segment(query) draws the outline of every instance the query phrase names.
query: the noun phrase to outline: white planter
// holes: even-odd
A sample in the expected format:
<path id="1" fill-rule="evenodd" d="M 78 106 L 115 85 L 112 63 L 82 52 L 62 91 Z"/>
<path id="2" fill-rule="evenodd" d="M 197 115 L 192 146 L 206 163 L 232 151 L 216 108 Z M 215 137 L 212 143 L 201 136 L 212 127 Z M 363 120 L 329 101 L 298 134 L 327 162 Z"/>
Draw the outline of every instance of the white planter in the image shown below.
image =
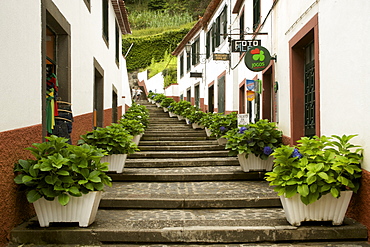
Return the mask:
<path id="1" fill-rule="evenodd" d="M 140 145 L 139 144 L 142 134 L 137 134 L 139 135 L 135 135 L 132 140 L 136 145 Z"/>
<path id="2" fill-rule="evenodd" d="M 287 220 L 290 224 L 296 226 L 300 226 L 302 221 L 332 221 L 332 225 L 340 225 L 342 224 L 350 201 L 353 193 L 353 191 L 341 191 L 341 196 L 338 198 L 334 198 L 330 193 L 323 196 L 318 200 L 311 204 L 306 205 L 300 201 L 300 196 L 298 193 L 291 198 L 287 198 L 283 196 L 279 196 L 281 201 L 284 209 Z"/>
<path id="3" fill-rule="evenodd" d="M 177 115 L 178 120 L 184 120 L 185 118 L 183 116 L 179 115 Z"/>
<path id="4" fill-rule="evenodd" d="M 169 117 L 176 117 L 178 116 L 174 113 L 170 111 L 169 112 Z"/>
<path id="5" fill-rule="evenodd" d="M 273 156 L 270 156 L 267 160 L 263 160 L 253 154 L 249 154 L 247 159 L 245 156 L 245 154 L 239 154 L 237 155 L 239 163 L 240 164 L 242 169 L 244 172 L 255 171 L 270 171 L 272 170 L 273 162 Z"/>
<path id="6" fill-rule="evenodd" d="M 226 145 L 227 141 L 227 139 L 225 138 L 218 138 L 217 140 L 219 145 Z"/>
<path id="7" fill-rule="evenodd" d="M 212 132 L 209 128 L 205 127 L 205 129 L 207 137 L 210 137 L 212 133 Z"/>
<path id="8" fill-rule="evenodd" d="M 127 154 L 111 154 L 113 155 L 104 156 L 101 160 L 101 162 L 108 162 L 109 164 L 109 171 L 115 171 L 118 173 L 122 173 L 125 163 L 126 157 L 127 159 Z"/>
<path id="9" fill-rule="evenodd" d="M 155 103 L 158 108 L 162 107 L 161 106 L 160 103 L 156 103 L 158 102 Z"/>
<path id="10" fill-rule="evenodd" d="M 156 103 L 155 100 L 152 99 L 150 100 L 152 104 L 155 104 Z"/>
<path id="11" fill-rule="evenodd" d="M 167 107 L 163 107 L 163 111 L 166 112 L 168 112 L 168 108 Z"/>
<path id="12" fill-rule="evenodd" d="M 37 216 L 39 222 L 41 227 L 49 227 L 49 224 L 53 222 L 78 222 L 80 227 L 87 227 L 94 222 L 103 191 L 94 191 L 96 192 L 91 192 L 80 197 L 75 197 L 71 196 L 69 202 L 66 206 L 62 206 L 58 201 L 57 198 L 52 201 L 49 201 L 43 198 L 38 199 L 37 201 L 33 203 Z"/>
<path id="13" fill-rule="evenodd" d="M 186 124 L 190 125 L 191 123 L 189 119 L 185 118 Z"/>
<path id="14" fill-rule="evenodd" d="M 192 128 L 195 129 L 204 129 L 204 126 L 197 123 L 192 123 Z"/>

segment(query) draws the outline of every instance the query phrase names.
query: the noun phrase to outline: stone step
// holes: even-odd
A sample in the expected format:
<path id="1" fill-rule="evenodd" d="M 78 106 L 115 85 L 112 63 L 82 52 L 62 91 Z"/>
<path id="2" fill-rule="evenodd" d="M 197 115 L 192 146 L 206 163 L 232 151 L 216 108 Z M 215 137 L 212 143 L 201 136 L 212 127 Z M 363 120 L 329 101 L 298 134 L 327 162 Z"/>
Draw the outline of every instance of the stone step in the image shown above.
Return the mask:
<path id="1" fill-rule="evenodd" d="M 165 145 L 157 146 L 151 145 L 145 146 L 140 144 L 139 147 L 140 151 L 197 151 L 204 150 L 202 151 L 221 150 L 225 150 L 225 147 L 220 145 L 194 145 L 190 146 L 172 145 Z"/>
<path id="2" fill-rule="evenodd" d="M 134 210 L 130 209 L 124 210 L 99 210 L 94 223 L 86 228 L 79 228 L 74 224 L 56 224 L 52 227 L 45 229 L 40 228 L 35 218 L 15 228 L 11 234 L 11 240 L 13 244 L 33 243 L 35 245 L 42 245 L 50 243 L 88 245 L 116 244 L 120 243 L 153 244 L 192 244 L 255 243 L 260 244 L 286 242 L 293 243 L 297 241 L 307 242 L 320 241 L 331 242 L 346 241 L 351 244 L 355 241 L 365 242 L 367 238 L 367 228 L 351 219 L 346 218 L 342 226 L 332 226 L 328 223 L 319 222 L 298 227 L 292 226 L 286 221 L 283 209 L 279 208 L 242 208 L 240 209 L 148 209 Z"/>
<path id="3" fill-rule="evenodd" d="M 189 142 L 187 141 L 171 141 L 173 140 L 167 141 L 150 141 L 140 140 L 139 147 L 142 146 L 184 146 L 189 144 Z M 213 139 L 214 140 L 208 139 L 206 140 L 200 140 L 191 142 L 191 146 L 195 146 L 199 145 L 203 146 L 207 145 L 214 146 L 219 146 L 224 149 L 224 146 L 218 145 L 218 144 L 217 140 Z"/>
<path id="4" fill-rule="evenodd" d="M 169 244 L 167 243 L 163 246 L 168 247 L 190 247 L 188 246 L 195 247 L 260 247 L 258 246 L 265 247 L 272 247 L 270 246 L 277 247 L 335 247 L 369 247 L 370 245 L 367 241 L 360 241 L 352 240 L 348 242 L 341 241 L 327 242 L 304 242 L 298 243 L 300 242 L 286 243 L 276 243 L 268 242 L 247 244 L 249 243 L 237 244 L 234 243 L 230 244 L 192 244 L 190 245 L 185 243 L 183 244 L 179 243 L 175 244 Z M 99 244 L 99 246 L 109 247 L 157 247 L 161 243 L 153 244 L 135 244 L 129 243 L 131 244 Z M 22 247 L 83 247 L 79 245 L 69 244 L 44 244 L 40 245 L 28 244 L 22 244 Z M 18 247 L 18 244 L 11 244 L 7 247 Z M 92 245 L 88 247 L 99 247 L 95 245 Z"/>
<path id="5" fill-rule="evenodd" d="M 172 137 L 172 139 L 176 139 L 178 137 L 207 137 L 205 131 L 194 131 L 190 130 L 180 131 L 175 130 L 171 131 L 146 131 L 143 136 L 142 138 L 157 137 Z"/>
<path id="6" fill-rule="evenodd" d="M 281 207 L 280 199 L 266 181 L 207 181 L 165 182 L 151 182 L 114 182 L 112 187 L 106 187 L 102 200 L 100 204 L 100 208 L 108 208 L 123 209 L 127 208 L 156 209 L 197 209 L 244 208 Z"/>
<path id="7" fill-rule="evenodd" d="M 140 159 L 131 159 L 129 155 L 125 163 L 125 168 L 151 168 L 182 167 L 190 167 L 213 166 L 236 166 L 240 164 L 236 157 L 214 157 L 208 158 L 210 157 L 198 158 L 177 158 L 147 159 L 142 158 Z"/>
<path id="8" fill-rule="evenodd" d="M 258 180 L 263 180 L 265 173 L 256 171 L 247 173 L 242 171 L 240 166 L 222 166 L 184 167 L 147 168 L 146 167 L 132 168 L 127 168 L 127 166 L 123 169 L 123 173 L 109 173 L 109 175 L 115 182 L 120 181 L 133 181 L 146 182 L 150 181 L 163 182 L 183 182 L 206 181 L 238 181 L 243 180 L 244 185 L 247 181 Z"/>
<path id="9" fill-rule="evenodd" d="M 165 137 L 159 136 L 146 136 L 144 135 L 141 139 L 141 140 L 146 141 L 183 141 L 189 141 L 189 142 L 202 140 L 206 140 L 208 139 L 207 136 L 191 137 L 193 136 L 178 136 L 175 138 L 172 136 L 163 136 Z"/>
<path id="10" fill-rule="evenodd" d="M 212 157 L 227 157 L 229 153 L 227 150 L 218 150 L 214 151 L 210 150 L 212 151 L 152 151 L 154 152 L 146 151 L 142 151 L 134 153 L 129 155 L 129 159 L 144 158 L 191 158 Z"/>

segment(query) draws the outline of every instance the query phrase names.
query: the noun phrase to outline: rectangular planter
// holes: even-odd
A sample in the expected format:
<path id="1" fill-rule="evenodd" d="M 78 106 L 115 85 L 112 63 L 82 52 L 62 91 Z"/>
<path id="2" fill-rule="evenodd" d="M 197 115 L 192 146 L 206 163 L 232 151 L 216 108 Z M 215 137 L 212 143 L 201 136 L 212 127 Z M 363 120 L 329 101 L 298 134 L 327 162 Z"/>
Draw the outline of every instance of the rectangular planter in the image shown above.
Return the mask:
<path id="1" fill-rule="evenodd" d="M 125 163 L 126 157 L 127 159 L 127 154 L 111 154 L 113 155 L 104 156 L 101 160 L 101 162 L 108 162 L 109 164 L 109 171 L 114 171 L 118 173 L 122 173 Z"/>
<path id="2" fill-rule="evenodd" d="M 71 196 L 69 202 L 66 206 L 62 206 L 55 198 L 52 202 L 42 198 L 33 203 L 37 216 L 39 222 L 41 227 L 49 227 L 49 224 L 53 222 L 78 222 L 80 227 L 86 227 L 90 225 L 95 219 L 98 208 L 102 195 L 102 191 L 96 191 L 85 194 L 80 197 L 75 197 Z"/>
<path id="3" fill-rule="evenodd" d="M 207 137 L 210 137 L 212 133 L 212 132 L 209 128 L 205 127 L 205 129 Z"/>
<path id="4" fill-rule="evenodd" d="M 178 116 L 174 113 L 170 111 L 167 113 L 169 113 L 169 117 L 176 117 Z"/>
<path id="5" fill-rule="evenodd" d="M 227 139 L 225 138 L 218 138 L 217 141 L 219 145 L 226 145 L 227 141 Z"/>
<path id="6" fill-rule="evenodd" d="M 192 123 L 192 128 L 195 129 L 204 129 L 204 126 L 197 123 Z"/>
<path id="7" fill-rule="evenodd" d="M 167 107 L 163 107 L 163 111 L 166 112 L 168 112 L 168 108 Z"/>
<path id="8" fill-rule="evenodd" d="M 161 106 L 160 103 L 156 103 L 158 102 L 155 103 L 158 108 L 162 107 Z"/>
<path id="9" fill-rule="evenodd" d="M 239 154 L 237 155 L 239 163 L 240 164 L 242 169 L 244 172 L 255 171 L 270 171 L 272 170 L 273 162 L 273 158 L 272 156 L 267 159 L 268 160 L 263 160 L 253 154 L 249 154 L 248 158 L 246 158 L 245 154 Z"/>
<path id="10" fill-rule="evenodd" d="M 353 193 L 353 191 L 341 191 L 341 194 L 339 198 L 333 197 L 330 193 L 323 196 L 318 200 L 311 204 L 306 205 L 301 202 L 299 193 L 290 198 L 286 198 L 285 196 L 280 196 L 281 201 L 284 209 L 287 220 L 290 224 L 296 226 L 300 226 L 302 221 L 332 221 L 332 225 L 340 225 L 342 224 L 350 201 Z"/>
<path id="11" fill-rule="evenodd" d="M 133 142 L 137 145 L 139 145 L 140 140 L 142 135 L 140 133 L 139 135 L 135 135 L 133 138 Z"/>

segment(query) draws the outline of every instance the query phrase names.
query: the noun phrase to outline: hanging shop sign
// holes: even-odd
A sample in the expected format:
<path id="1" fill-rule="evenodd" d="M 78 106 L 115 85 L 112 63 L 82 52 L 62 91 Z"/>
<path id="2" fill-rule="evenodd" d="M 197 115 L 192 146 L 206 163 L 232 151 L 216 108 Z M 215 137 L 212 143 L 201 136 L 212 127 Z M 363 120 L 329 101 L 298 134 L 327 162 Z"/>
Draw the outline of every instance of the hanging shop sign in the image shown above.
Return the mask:
<path id="1" fill-rule="evenodd" d="M 202 78 L 202 73 L 200 72 L 190 72 L 190 77 L 195 78 Z"/>
<path id="2" fill-rule="evenodd" d="M 254 46 L 248 50 L 245 55 L 244 60 L 245 64 L 247 67 L 249 69 L 256 72 L 261 71 L 262 71 L 268 67 L 270 63 L 271 57 L 270 53 L 265 47 L 259 46 Z"/>
<path id="3" fill-rule="evenodd" d="M 255 86 L 255 80 L 248 80 L 247 78 L 246 82 L 246 86 L 248 90 L 254 90 Z"/>
<path id="4" fill-rule="evenodd" d="M 247 91 L 247 100 L 249 101 L 253 101 L 255 98 L 255 92 L 253 91 Z"/>
<path id="5" fill-rule="evenodd" d="M 228 53 L 213 53 L 213 60 L 217 60 L 226 61 L 230 60 L 230 57 Z"/>
<path id="6" fill-rule="evenodd" d="M 251 47 L 256 46 L 261 46 L 261 40 L 232 40 L 232 52 L 247 52 Z"/>

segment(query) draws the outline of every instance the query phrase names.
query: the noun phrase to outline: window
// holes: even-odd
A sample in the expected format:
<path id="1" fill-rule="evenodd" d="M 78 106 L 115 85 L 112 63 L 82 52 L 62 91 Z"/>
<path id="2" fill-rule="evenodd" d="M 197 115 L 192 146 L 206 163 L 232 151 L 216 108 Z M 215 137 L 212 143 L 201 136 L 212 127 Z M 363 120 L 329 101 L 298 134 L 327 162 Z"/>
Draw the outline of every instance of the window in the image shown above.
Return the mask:
<path id="1" fill-rule="evenodd" d="M 116 64 L 119 65 L 120 51 L 121 50 L 120 47 L 121 47 L 120 44 L 120 32 L 117 22 L 115 24 L 115 50 Z"/>
<path id="2" fill-rule="evenodd" d="M 217 18 L 212 28 L 213 30 L 213 41 L 212 39 L 213 51 L 214 51 L 216 47 L 218 47 L 227 37 L 227 6 L 225 6 L 221 13 Z"/>
<path id="3" fill-rule="evenodd" d="M 200 41 L 198 37 L 192 45 L 191 53 L 192 57 L 192 65 L 195 65 L 199 63 L 200 61 Z"/>
<path id="4" fill-rule="evenodd" d="M 240 40 L 243 40 L 244 38 L 244 31 L 245 25 L 244 21 L 245 17 L 244 12 L 244 8 L 243 10 L 240 14 L 239 21 L 240 37 Z"/>
<path id="5" fill-rule="evenodd" d="M 208 31 L 206 35 L 206 58 L 209 58 L 211 54 L 211 44 L 212 38 L 211 40 L 212 34 L 212 29 Z"/>
<path id="6" fill-rule="evenodd" d="M 260 24 L 260 0 L 253 0 L 253 31 L 256 31 Z"/>
<path id="7" fill-rule="evenodd" d="M 109 30 L 108 19 L 108 1 L 110 0 L 102 0 L 102 18 L 103 32 L 103 36 L 108 46 L 109 37 L 108 28 Z"/>
<path id="8" fill-rule="evenodd" d="M 191 68 L 191 57 L 190 53 L 187 53 L 186 56 L 186 61 L 187 65 L 186 63 L 187 72 L 189 72 Z"/>
<path id="9" fill-rule="evenodd" d="M 184 54 L 182 53 L 179 59 L 180 59 L 180 69 L 179 74 L 180 72 L 180 77 L 183 77 L 184 73 Z"/>

